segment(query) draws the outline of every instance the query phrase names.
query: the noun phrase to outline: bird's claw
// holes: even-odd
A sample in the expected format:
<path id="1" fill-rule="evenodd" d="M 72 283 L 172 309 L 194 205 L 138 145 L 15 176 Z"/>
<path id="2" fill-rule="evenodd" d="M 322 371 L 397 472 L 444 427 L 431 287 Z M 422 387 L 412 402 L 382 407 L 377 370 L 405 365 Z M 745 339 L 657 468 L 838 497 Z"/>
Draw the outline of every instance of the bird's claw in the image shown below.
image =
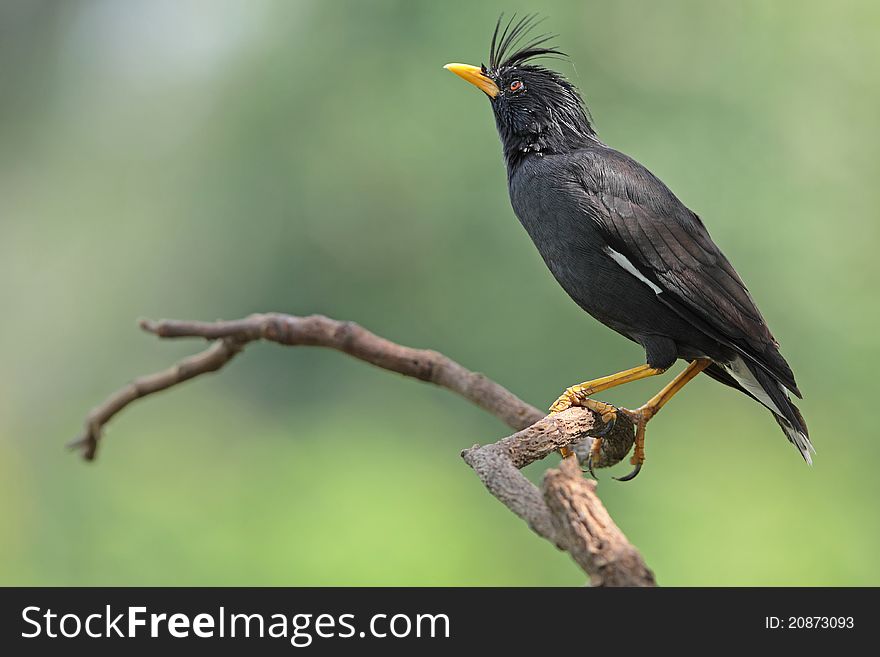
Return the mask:
<path id="1" fill-rule="evenodd" d="M 635 423 L 643 423 L 647 420 L 639 412 L 617 407 L 607 403 L 588 398 L 576 401 L 578 405 L 588 409 L 599 415 L 604 424 L 601 428 L 591 434 L 593 439 L 589 454 L 584 464 L 587 468 L 582 468 L 582 472 L 590 474 L 594 479 L 599 480 L 594 471 L 594 465 L 599 461 L 601 446 L 604 438 L 613 431 L 619 414 L 623 414 L 629 418 Z M 630 473 L 622 477 L 612 477 L 616 480 L 624 482 L 632 480 L 639 474 L 644 460 L 643 455 L 643 445 L 640 451 L 637 444 L 637 452 L 642 454 L 641 459 L 634 455 L 632 463 L 634 467 Z M 551 413 L 559 413 L 562 406 L 568 408 L 575 404 L 571 403 L 572 399 L 563 395 L 551 408 Z M 564 457 L 566 452 L 562 452 Z"/>
<path id="2" fill-rule="evenodd" d="M 595 473 L 593 467 L 593 456 L 591 451 L 586 461 L 586 469 L 583 469 L 582 472 L 587 473 L 595 480 L 598 481 L 598 477 Z"/>
<path id="3" fill-rule="evenodd" d="M 594 471 L 594 464 L 598 462 L 600 457 L 601 447 L 603 440 L 602 436 L 594 436 L 585 464 L 587 469 L 582 471 L 590 474 L 592 478 L 598 481 L 598 478 Z"/>
<path id="4" fill-rule="evenodd" d="M 639 473 L 642 467 L 642 463 L 636 463 L 632 471 L 628 474 L 622 477 L 613 477 L 615 480 L 623 482 L 630 481 L 636 477 Z"/>
<path id="5" fill-rule="evenodd" d="M 622 408 L 618 410 L 629 418 L 637 427 L 634 450 L 630 463 L 634 466 L 631 472 L 624 476 L 620 477 L 613 477 L 615 480 L 624 482 L 633 480 L 639 473 L 644 463 L 645 459 L 644 451 L 645 425 L 651 416 L 640 409 L 635 411 Z"/>
<path id="6" fill-rule="evenodd" d="M 595 432 L 594 436 L 598 438 L 602 438 L 608 435 L 615 427 L 617 419 L 617 409 L 605 412 L 601 417 L 604 424 L 602 428 Z"/>

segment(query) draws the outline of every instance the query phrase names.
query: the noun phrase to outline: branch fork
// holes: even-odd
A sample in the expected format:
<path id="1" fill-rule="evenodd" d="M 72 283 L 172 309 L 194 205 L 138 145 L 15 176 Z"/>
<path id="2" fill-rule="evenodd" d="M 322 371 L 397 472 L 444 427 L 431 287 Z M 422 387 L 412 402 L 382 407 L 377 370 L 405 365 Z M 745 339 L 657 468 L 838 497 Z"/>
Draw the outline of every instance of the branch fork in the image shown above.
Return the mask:
<path id="1" fill-rule="evenodd" d="M 300 316 L 272 313 L 256 314 L 237 320 L 209 322 L 170 320 L 140 320 L 140 328 L 163 339 L 202 338 L 211 342 L 207 349 L 181 360 L 165 370 L 135 378 L 88 412 L 82 433 L 68 445 L 89 461 L 95 460 L 105 426 L 114 416 L 136 400 L 176 386 L 195 377 L 220 370 L 251 342 L 266 341 L 288 346 L 313 346 L 334 349 L 380 368 L 449 389 L 498 418 L 517 432 L 496 442 L 463 450 L 461 455 L 489 491 L 539 535 L 570 554 L 595 586 L 655 586 L 654 576 L 639 553 L 617 527 L 596 494 L 596 483 L 583 477 L 579 463 L 589 452 L 593 435 L 602 422 L 592 411 L 578 407 L 548 416 L 486 376 L 469 370 L 439 352 L 403 346 L 371 333 L 354 322 L 334 320 L 320 315 Z M 622 459 L 632 447 L 634 436 L 632 421 L 621 416 L 603 440 L 597 467 L 612 465 Z M 566 447 L 572 448 L 579 458 L 570 457 L 546 472 L 541 489 L 532 484 L 519 469 Z"/>

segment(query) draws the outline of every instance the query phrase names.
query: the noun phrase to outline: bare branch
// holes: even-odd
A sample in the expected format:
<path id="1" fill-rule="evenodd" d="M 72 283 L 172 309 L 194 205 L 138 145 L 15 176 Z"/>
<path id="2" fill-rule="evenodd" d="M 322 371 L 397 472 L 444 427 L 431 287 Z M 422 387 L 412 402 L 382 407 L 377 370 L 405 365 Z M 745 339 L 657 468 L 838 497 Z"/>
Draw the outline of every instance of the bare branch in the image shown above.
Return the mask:
<path id="1" fill-rule="evenodd" d="M 526 523 L 536 533 L 569 553 L 596 586 L 655 586 L 654 578 L 639 554 L 615 524 L 595 493 L 596 482 L 585 479 L 575 458 L 565 459 L 558 469 L 551 469 L 545 474 L 543 493 L 518 470 L 564 447 L 580 443 L 588 452 L 596 419 L 593 413 L 583 408 L 572 408 L 557 415 L 549 416 L 521 431 L 495 443 L 464 450 L 462 456 L 493 495 Z M 598 466 L 610 465 L 628 451 L 633 442 L 633 425 L 626 416 L 621 416 L 611 433 L 604 438 Z"/>
<path id="2" fill-rule="evenodd" d="M 595 493 L 596 482 L 583 477 L 576 459 L 571 457 L 564 460 L 558 469 L 548 470 L 544 477 L 543 496 L 549 510 L 549 516 L 556 531 L 557 544 L 570 553 L 573 558 L 590 577 L 592 586 L 656 586 L 653 572 L 648 568 L 639 552 L 630 544 L 622 532 L 615 524 Z"/>
<path id="3" fill-rule="evenodd" d="M 213 343 L 208 349 L 182 360 L 166 370 L 139 377 L 115 392 L 88 413 L 83 432 L 67 446 L 73 449 L 79 449 L 86 460 L 94 460 L 103 428 L 117 413 L 138 399 L 172 387 L 197 376 L 218 370 L 228 363 L 244 346 L 231 339 L 222 339 Z"/>
<path id="4" fill-rule="evenodd" d="M 521 429 L 543 417 L 544 413 L 526 403 L 502 386 L 481 374 L 470 371 L 451 359 L 435 351 L 405 347 L 378 336 L 351 321 L 338 321 L 319 315 L 303 317 L 272 313 L 252 316 L 242 320 L 220 321 L 211 323 L 169 320 L 140 322 L 143 329 L 165 338 L 193 337 L 232 339 L 242 344 L 260 339 L 290 346 L 317 346 L 335 349 L 381 368 L 432 383 L 455 392 L 499 418 L 514 429 Z"/>
<path id="5" fill-rule="evenodd" d="M 595 483 L 584 479 L 574 458 L 566 459 L 559 468 L 547 471 L 542 492 L 524 477 L 519 469 L 564 447 L 571 447 L 582 458 L 590 449 L 596 417 L 584 408 L 574 408 L 550 417 L 485 376 L 469 370 L 437 351 L 408 348 L 378 336 L 352 322 L 342 322 L 318 315 L 303 317 L 272 313 L 252 315 L 240 320 L 208 322 L 169 320 L 141 320 L 141 328 L 162 338 L 198 337 L 213 342 L 206 350 L 180 361 L 166 370 L 137 378 L 108 397 L 88 413 L 83 432 L 70 446 L 80 451 L 85 459 L 94 460 L 104 427 L 121 410 L 138 399 L 175 386 L 200 375 L 219 370 L 251 342 L 263 340 L 289 346 L 318 346 L 338 350 L 378 367 L 447 388 L 499 418 L 518 432 L 493 444 L 462 451 L 463 458 L 472 467 L 489 491 L 540 535 L 569 553 L 596 585 L 654 585 L 653 576 L 639 554 L 613 522 L 595 494 Z M 615 464 L 627 454 L 633 443 L 633 425 L 623 414 L 603 441 L 597 467 Z"/>
<path id="6" fill-rule="evenodd" d="M 373 365 L 446 388 L 460 395 L 499 418 L 514 429 L 521 429 L 544 417 L 543 413 L 482 374 L 470 371 L 437 351 L 408 348 L 384 339 L 350 321 L 339 321 L 318 315 L 303 317 L 272 313 L 252 315 L 240 320 L 209 322 L 166 320 L 140 320 L 141 328 L 162 338 L 200 337 L 217 342 L 202 353 L 183 360 L 166 370 L 138 378 L 114 393 L 89 412 L 82 434 L 68 446 L 80 450 L 87 461 L 95 458 L 103 428 L 111 418 L 131 403 L 145 396 L 167 389 L 197 376 L 220 369 L 251 341 L 264 340 L 288 346 L 316 346 L 336 349 Z"/>

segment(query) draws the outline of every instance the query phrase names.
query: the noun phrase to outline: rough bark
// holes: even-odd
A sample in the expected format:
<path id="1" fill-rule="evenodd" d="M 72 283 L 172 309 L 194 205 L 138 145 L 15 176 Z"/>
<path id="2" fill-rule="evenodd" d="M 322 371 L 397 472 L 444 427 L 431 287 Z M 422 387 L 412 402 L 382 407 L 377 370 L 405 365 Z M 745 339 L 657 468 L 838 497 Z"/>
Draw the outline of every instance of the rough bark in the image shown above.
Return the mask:
<path id="1" fill-rule="evenodd" d="M 96 457 L 104 426 L 120 411 L 140 398 L 165 390 L 198 376 L 221 369 L 251 342 L 263 340 L 289 346 L 315 346 L 335 349 L 376 366 L 451 390 L 502 420 L 518 432 L 493 443 L 464 450 L 461 456 L 474 470 L 489 492 L 529 525 L 533 531 L 569 553 L 596 586 L 653 586 L 655 579 L 640 555 L 612 520 L 596 494 L 596 483 L 583 477 L 577 460 L 572 456 L 546 473 L 541 491 L 519 471 L 523 467 L 567 446 L 582 458 L 589 452 L 594 428 L 600 422 L 591 411 L 576 407 L 549 417 L 486 376 L 469 370 L 436 351 L 405 347 L 374 334 L 353 322 L 335 320 L 319 315 L 303 317 L 274 313 L 252 315 L 238 320 L 209 322 L 168 320 L 139 322 L 144 330 L 162 338 L 202 338 L 211 342 L 208 348 L 177 363 L 165 370 L 140 377 L 119 389 L 88 413 L 82 433 L 69 445 L 91 461 Z M 604 467 L 620 461 L 633 444 L 633 425 L 622 414 L 613 429 L 604 439 L 597 466 Z"/>

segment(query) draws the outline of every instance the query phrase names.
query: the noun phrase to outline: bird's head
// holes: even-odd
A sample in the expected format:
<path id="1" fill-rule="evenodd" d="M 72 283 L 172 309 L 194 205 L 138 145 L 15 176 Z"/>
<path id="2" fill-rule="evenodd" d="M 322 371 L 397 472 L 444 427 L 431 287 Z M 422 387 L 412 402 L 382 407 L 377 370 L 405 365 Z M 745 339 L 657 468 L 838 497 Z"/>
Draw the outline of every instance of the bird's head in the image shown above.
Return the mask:
<path id="1" fill-rule="evenodd" d="M 508 164 L 512 166 L 531 154 L 539 157 L 549 153 L 569 152 L 596 138 L 588 113 L 576 88 L 559 73 L 531 62 L 538 58 L 564 58 L 565 54 L 554 47 L 546 46 L 552 36 L 542 35 L 526 40 L 526 34 L 539 23 L 533 14 L 516 21 L 512 18 L 503 28 L 500 17 L 492 38 L 488 65 L 475 66 L 456 63 L 448 64 L 444 67 L 486 93 L 490 101 Z"/>

